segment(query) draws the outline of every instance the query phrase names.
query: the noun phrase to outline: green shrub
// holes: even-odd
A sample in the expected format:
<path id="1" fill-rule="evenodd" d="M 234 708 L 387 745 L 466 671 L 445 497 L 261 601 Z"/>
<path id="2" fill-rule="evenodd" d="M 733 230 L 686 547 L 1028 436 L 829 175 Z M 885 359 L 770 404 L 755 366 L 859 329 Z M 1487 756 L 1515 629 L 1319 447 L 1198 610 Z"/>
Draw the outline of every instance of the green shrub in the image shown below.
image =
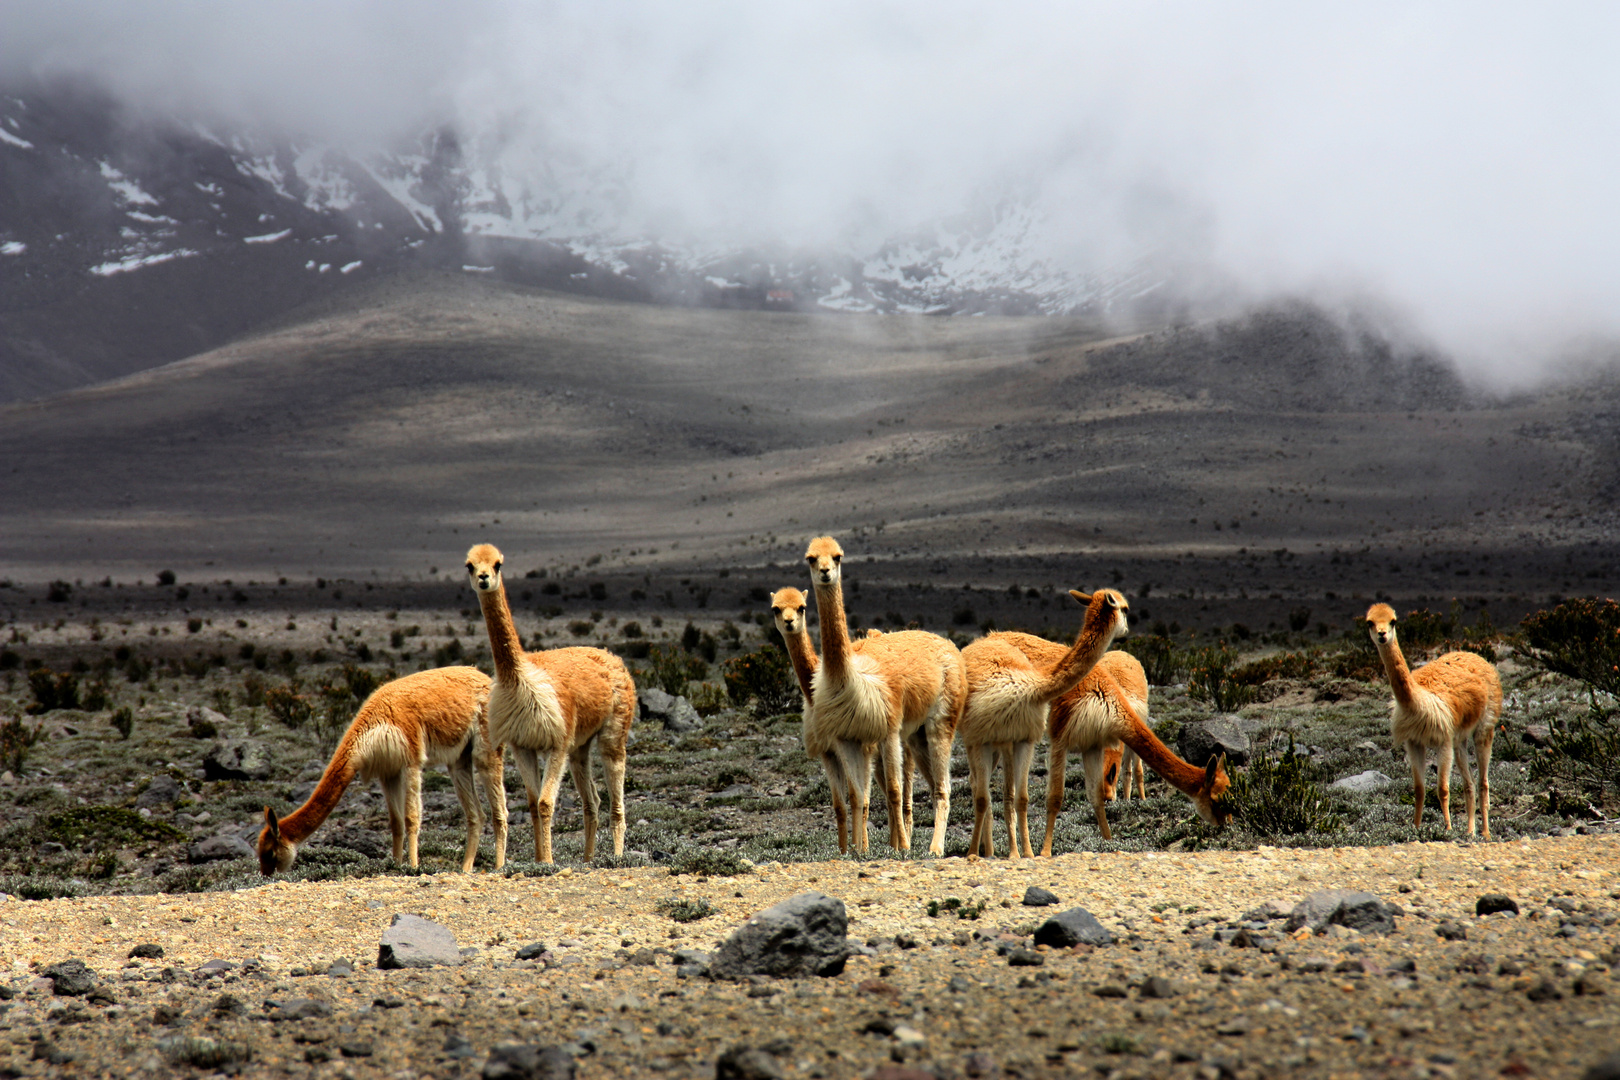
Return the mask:
<path id="1" fill-rule="evenodd" d="M 1307 653 L 1281 653 L 1253 661 L 1233 669 L 1230 676 L 1233 682 L 1243 686 L 1257 687 L 1277 678 L 1306 679 L 1316 671 L 1317 662 L 1315 657 Z"/>
<path id="2" fill-rule="evenodd" d="M 76 709 L 80 708 L 78 678 L 69 672 L 56 673 L 42 667 L 30 672 L 27 678 L 36 701 L 26 709 L 29 714 L 36 715 L 60 709 Z"/>
<path id="3" fill-rule="evenodd" d="M 132 735 L 134 717 L 133 712 L 128 706 L 122 706 L 113 713 L 110 719 L 113 726 L 123 740 L 128 740 Z"/>
<path id="4" fill-rule="evenodd" d="M 1583 713 L 1557 717 L 1552 720 L 1546 746 L 1530 758 L 1529 774 L 1533 784 L 1550 786 L 1560 784 L 1600 806 L 1620 799 L 1620 710 L 1594 704 Z"/>
<path id="5" fill-rule="evenodd" d="M 1216 647 L 1200 649 L 1193 653 L 1188 671 L 1189 694 L 1196 699 L 1210 701 L 1219 712 L 1232 712 L 1253 701 L 1255 696 L 1254 686 L 1235 681 L 1233 667 L 1237 656 L 1222 643 Z"/>
<path id="6" fill-rule="evenodd" d="M 1564 602 L 1551 610 L 1539 612 L 1521 623 L 1520 634 L 1533 658 L 1548 669 L 1580 680 L 1594 690 L 1615 694 L 1620 693 L 1620 604 L 1611 599 L 1584 598 Z"/>
<path id="7" fill-rule="evenodd" d="M 1170 637 L 1156 634 L 1126 638 L 1122 647 L 1143 665 L 1145 676 L 1151 686 L 1167 686 L 1178 682 L 1186 671 L 1189 658 L 1185 651 L 1177 648 Z"/>
<path id="8" fill-rule="evenodd" d="M 671 646 L 654 646 L 649 651 L 647 667 L 643 669 L 643 676 L 651 684 L 672 695 L 685 696 L 691 682 L 703 679 L 708 673 L 708 665 L 699 659 Z"/>
<path id="9" fill-rule="evenodd" d="M 127 847 L 177 842 L 188 838 L 184 832 L 165 822 L 143 818 L 134 809 L 100 805 L 69 808 L 42 816 L 30 825 L 10 830 L 5 835 L 5 842 L 14 848 L 33 847 L 48 841 L 58 842 L 71 849 L 90 844 L 98 851 Z"/>
<path id="10" fill-rule="evenodd" d="M 752 871 L 735 853 L 710 849 L 705 849 L 680 856 L 672 862 L 669 872 L 672 876 L 684 874 L 730 877 L 744 875 Z"/>
<path id="11" fill-rule="evenodd" d="M 1238 821 L 1244 828 L 1267 837 L 1334 832 L 1343 827 L 1340 818 L 1331 811 L 1327 794 L 1320 782 L 1319 770 L 1308 759 L 1298 754 L 1291 736 L 1287 750 L 1282 755 L 1260 754 L 1233 777 L 1227 798 Z"/>
<path id="12" fill-rule="evenodd" d="M 983 899 L 976 901 L 965 901 L 952 895 L 941 900 L 930 900 L 925 908 L 929 917 L 935 918 L 948 914 L 963 920 L 978 920 L 986 908 L 988 902 Z"/>
<path id="13" fill-rule="evenodd" d="M 34 745 L 43 737 L 43 724 L 37 724 L 32 730 L 19 718 L 13 718 L 0 726 L 0 771 L 8 770 L 14 774 L 20 774 L 28 751 Z"/>
<path id="14" fill-rule="evenodd" d="M 655 906 L 656 910 L 679 923 L 691 923 L 715 914 L 719 911 L 707 898 L 689 899 L 682 899 L 674 897 L 666 897 L 658 901 Z"/>
<path id="15" fill-rule="evenodd" d="M 287 727 L 296 730 L 313 716 L 313 706 L 308 697 L 298 692 L 298 685 L 295 681 L 287 686 L 270 687 L 264 691 L 263 701 L 270 714 Z"/>
<path id="16" fill-rule="evenodd" d="M 688 683 L 688 698 L 699 715 L 706 718 L 715 715 L 724 709 L 729 701 L 727 691 L 719 684 L 708 682 Z"/>
<path id="17" fill-rule="evenodd" d="M 735 657 L 724 664 L 723 676 L 730 699 L 740 706 L 752 699 L 757 701 L 760 713 L 768 716 L 794 710 L 800 703 L 800 691 L 786 652 L 775 644 L 768 644 L 752 652 Z"/>

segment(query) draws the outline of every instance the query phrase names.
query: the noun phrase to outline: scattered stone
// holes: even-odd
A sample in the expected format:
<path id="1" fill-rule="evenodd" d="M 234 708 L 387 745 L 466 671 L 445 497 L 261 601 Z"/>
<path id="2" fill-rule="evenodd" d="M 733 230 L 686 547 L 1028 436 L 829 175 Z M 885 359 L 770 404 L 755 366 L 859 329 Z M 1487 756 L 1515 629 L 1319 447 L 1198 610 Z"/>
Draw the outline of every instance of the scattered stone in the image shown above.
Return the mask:
<path id="1" fill-rule="evenodd" d="M 921 1031 L 910 1025 L 902 1023 L 896 1024 L 892 1032 L 892 1036 L 902 1050 L 913 1052 L 920 1050 L 926 1046 L 927 1038 Z"/>
<path id="2" fill-rule="evenodd" d="M 256 850 L 240 837 L 228 833 L 211 837 L 188 846 L 188 861 L 194 865 L 243 858 L 256 858 Z"/>
<path id="3" fill-rule="evenodd" d="M 217 976 L 221 976 L 235 969 L 238 965 L 222 959 L 215 959 L 206 962 L 195 970 L 195 974 L 204 979 Z"/>
<path id="4" fill-rule="evenodd" d="M 430 920 L 412 914 L 396 914 L 381 940 L 378 958 L 378 968 L 386 970 L 459 965 L 464 959 L 450 930 Z"/>
<path id="5" fill-rule="evenodd" d="M 1458 923 L 1446 919 L 1435 926 L 1436 935 L 1445 940 L 1452 941 L 1468 940 L 1468 932 L 1466 927 Z"/>
<path id="6" fill-rule="evenodd" d="M 850 950 L 847 938 L 847 912 L 842 901 L 815 891 L 795 896 L 756 915 L 738 929 L 720 946 L 708 968 L 712 978 L 737 980 L 756 974 L 785 977 L 838 975 L 843 969 Z"/>
<path id="7" fill-rule="evenodd" d="M 347 1058 L 370 1057 L 374 1052 L 374 1047 L 372 1042 L 364 1040 L 351 1040 L 340 1043 L 339 1048 L 343 1056 Z"/>
<path id="8" fill-rule="evenodd" d="M 472 1043 L 461 1035 L 453 1033 L 447 1037 L 441 1051 L 447 1056 L 453 1059 L 463 1059 L 475 1056 L 476 1050 Z"/>
<path id="9" fill-rule="evenodd" d="M 960 975 L 951 976 L 946 988 L 951 992 L 956 993 L 962 993 L 969 992 L 972 988 L 972 984 L 964 977 Z"/>
<path id="10" fill-rule="evenodd" d="M 1270 900 L 1242 915 L 1240 921 L 1245 922 L 1263 922 L 1286 919 L 1290 915 L 1292 908 L 1278 901 Z"/>
<path id="11" fill-rule="evenodd" d="M 1021 947 L 1017 947 L 1008 951 L 1007 956 L 1009 966 L 1018 967 L 1037 967 L 1044 965 L 1044 957 L 1035 951 Z"/>
<path id="12" fill-rule="evenodd" d="M 1219 715 L 1204 721 L 1183 724 L 1177 739 L 1177 752 L 1190 764 L 1202 768 L 1213 758 L 1225 753 L 1228 767 L 1248 763 L 1250 752 L 1250 741 L 1232 715 Z"/>
<path id="13" fill-rule="evenodd" d="M 522 947 L 516 952 L 516 960 L 531 960 L 541 958 L 548 950 L 544 943 L 537 941 Z"/>
<path id="14" fill-rule="evenodd" d="M 247 1010 L 245 1004 L 233 994 L 226 993 L 217 998 L 212 1007 L 212 1012 L 217 1016 L 244 1015 Z"/>
<path id="15" fill-rule="evenodd" d="M 252 740 L 221 740 L 213 745 L 203 759 L 202 771 L 206 780 L 267 780 L 271 773 L 271 760 L 268 750 L 262 743 Z"/>
<path id="16" fill-rule="evenodd" d="M 1127 997 L 1127 991 L 1125 987 L 1115 983 L 1103 983 L 1093 988 L 1091 992 L 1094 996 L 1101 998 L 1113 998 L 1122 999 Z"/>
<path id="17" fill-rule="evenodd" d="M 98 985 L 99 980 L 95 973 L 78 959 L 69 959 L 49 966 L 41 971 L 42 976 L 53 981 L 53 993 L 58 996 L 82 996 L 88 993 Z"/>
<path id="18" fill-rule="evenodd" d="M 355 971 L 353 964 L 345 958 L 339 958 L 331 963 L 328 967 L 326 973 L 329 977 L 338 978 L 346 978 L 353 975 Z"/>
<path id="19" fill-rule="evenodd" d="M 166 1003 L 160 1003 L 153 1008 L 152 1023 L 159 1026 L 170 1026 L 183 1018 L 183 1011 L 177 1007 Z"/>
<path id="20" fill-rule="evenodd" d="M 1139 994 L 1140 998 L 1165 999 L 1176 996 L 1177 988 L 1171 980 L 1161 976 L 1149 976 L 1140 983 Z"/>
<path id="21" fill-rule="evenodd" d="M 1364 933 L 1390 933 L 1395 930 L 1394 909 L 1370 893 L 1354 890 L 1330 889 L 1308 894 L 1291 912 L 1286 927 L 1289 933 L 1306 926 L 1316 933 L 1324 933 L 1329 926 L 1338 925 Z"/>
<path id="22" fill-rule="evenodd" d="M 909 933 L 902 932 L 896 935 L 894 939 L 894 943 L 896 947 L 902 950 L 911 950 L 919 947 L 919 943 L 916 937 Z"/>
<path id="23" fill-rule="evenodd" d="M 373 1008 L 377 1008 L 388 1010 L 404 1007 L 405 1003 L 403 999 L 396 996 L 383 996 L 374 998 L 373 1003 Z"/>
<path id="24" fill-rule="evenodd" d="M 762 1049 L 741 1046 L 737 1046 L 728 1050 L 717 1059 L 715 1069 L 716 1080 L 782 1080 L 783 1074 L 775 1056 Z"/>
<path id="25" fill-rule="evenodd" d="M 709 975 L 711 957 L 708 953 L 691 949 L 678 949 L 674 955 L 677 978 L 701 978 Z"/>
<path id="26" fill-rule="evenodd" d="M 1023 906 L 1036 907 L 1053 906 L 1059 904 L 1060 900 L 1053 892 L 1038 886 L 1031 886 L 1026 889 L 1022 902 Z"/>
<path id="27" fill-rule="evenodd" d="M 1361 773 L 1341 778 L 1327 785 L 1331 789 L 1357 793 L 1377 791 L 1395 782 L 1392 778 L 1377 770 L 1367 770 Z"/>
<path id="28" fill-rule="evenodd" d="M 1057 948 L 1071 948 L 1081 943 L 1096 946 L 1113 944 L 1115 936 L 1100 924 L 1089 912 L 1082 908 L 1073 908 L 1049 919 L 1038 928 L 1034 936 L 1034 944 Z"/>
<path id="29" fill-rule="evenodd" d="M 69 1063 L 75 1059 L 73 1055 L 59 1048 L 56 1044 L 45 1038 L 38 1038 L 34 1044 L 31 1057 L 35 1061 L 45 1061 L 52 1065 L 61 1065 Z"/>
<path id="30" fill-rule="evenodd" d="M 1489 894 L 1479 897 L 1476 903 L 1476 915 L 1481 916 L 1486 916 L 1502 912 L 1510 912 L 1516 915 L 1520 912 L 1519 906 L 1514 899 L 1504 894 Z"/>
<path id="31" fill-rule="evenodd" d="M 1533 984 L 1527 991 L 1528 1000 L 1539 1002 L 1561 1000 L 1564 995 L 1559 987 L 1550 980 L 1542 979 Z"/>
<path id="32" fill-rule="evenodd" d="M 1215 1034 L 1223 1036 L 1234 1037 L 1246 1035 L 1251 1030 L 1251 1021 L 1245 1017 L 1237 1017 L 1218 1024 L 1215 1028 Z"/>
<path id="33" fill-rule="evenodd" d="M 1607 994 L 1607 982 L 1601 974 L 1597 972 L 1589 971 L 1582 974 L 1574 983 L 1574 993 L 1581 996 L 1601 996 Z"/>
<path id="34" fill-rule="evenodd" d="M 701 727 L 701 718 L 694 707 L 684 696 L 672 695 L 656 687 L 638 688 L 637 697 L 642 721 L 659 721 L 667 731 L 674 733 L 685 733 Z"/>
<path id="35" fill-rule="evenodd" d="M 328 1002 L 311 998 L 295 998 L 269 1004 L 273 1005 L 269 1013 L 270 1019 L 274 1021 L 296 1021 L 305 1019 L 330 1017 L 333 1013 L 332 1007 Z"/>
<path id="36" fill-rule="evenodd" d="M 1000 1072 L 1000 1068 L 995 1059 L 988 1054 L 981 1052 L 974 1052 L 967 1055 L 963 1061 L 963 1071 L 965 1075 L 972 1078 L 989 1077 L 995 1076 Z"/>
<path id="37" fill-rule="evenodd" d="M 164 772 L 154 777 L 147 787 L 136 799 L 136 808 L 153 810 L 172 809 L 184 794 L 184 790 L 177 781 Z"/>
<path id="38" fill-rule="evenodd" d="M 251 1060 L 252 1050 L 248 1045 L 231 1040 L 217 1039 L 201 1036 L 175 1036 L 158 1041 L 158 1049 L 172 1065 L 189 1065 L 200 1068 L 216 1070 Z"/>
<path id="39" fill-rule="evenodd" d="M 1583 1075 L 1583 1080 L 1620 1080 L 1620 1051 L 1617 1051 L 1590 1066 Z"/>
<path id="40" fill-rule="evenodd" d="M 155 959 L 164 956 L 164 950 L 161 945 L 154 943 L 141 943 L 133 947 L 128 954 L 129 958 Z"/>
<path id="41" fill-rule="evenodd" d="M 488 1059 L 481 1073 L 484 1080 L 572 1080 L 575 1076 L 574 1059 L 560 1047 L 529 1044 L 496 1044 L 490 1048 Z"/>

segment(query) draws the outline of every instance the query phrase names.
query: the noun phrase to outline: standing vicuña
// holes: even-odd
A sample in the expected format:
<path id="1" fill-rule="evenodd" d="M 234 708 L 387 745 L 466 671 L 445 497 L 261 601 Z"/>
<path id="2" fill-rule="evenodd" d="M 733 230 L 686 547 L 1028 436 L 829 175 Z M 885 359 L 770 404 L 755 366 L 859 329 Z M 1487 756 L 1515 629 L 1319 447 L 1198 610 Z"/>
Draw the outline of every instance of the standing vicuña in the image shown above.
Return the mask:
<path id="1" fill-rule="evenodd" d="M 479 544 L 468 552 L 466 566 L 485 618 L 496 675 L 489 697 L 490 733 L 497 742 L 510 747 L 526 787 L 535 833 L 536 860 L 552 863 L 552 821 L 565 766 L 571 772 L 580 797 L 584 823 L 584 859 L 594 858 L 599 805 L 589 759 L 592 742 L 598 743 L 607 782 L 615 857 L 623 854 L 625 823 L 623 799 L 627 741 L 637 707 L 635 686 L 621 658 L 604 650 L 584 646 L 525 653 L 511 616 L 501 575 L 503 556 L 493 545 Z"/>
<path id="2" fill-rule="evenodd" d="M 1480 775 L 1478 800 L 1484 839 L 1490 839 L 1488 773 L 1495 728 L 1502 711 L 1502 693 L 1498 673 L 1491 663 L 1474 653 L 1455 651 L 1443 655 L 1413 671 L 1408 669 L 1398 642 L 1395 626 L 1396 614 L 1388 604 L 1373 604 L 1365 617 L 1393 690 L 1391 732 L 1396 749 L 1405 748 L 1414 786 L 1414 827 L 1421 826 L 1427 749 L 1434 748 L 1437 757 L 1439 801 L 1448 831 L 1452 826 L 1449 798 L 1450 771 L 1455 754 L 1465 783 L 1469 836 L 1476 834 L 1474 781 L 1461 744 L 1472 733 Z"/>
<path id="3" fill-rule="evenodd" d="M 1071 590 L 1069 594 L 1086 607 L 1083 623 L 1072 647 L 1055 655 L 1036 657 L 1021 649 L 1013 639 L 1029 635 L 995 633 L 971 643 L 962 651 L 970 690 L 960 730 L 968 758 L 970 784 L 974 800 L 974 826 L 969 855 L 994 855 L 993 824 L 989 791 L 990 776 L 998 756 L 1005 764 L 1005 800 L 1012 858 L 1034 855 L 1028 832 L 1028 777 L 1035 745 L 1046 732 L 1049 704 L 1077 685 L 1105 653 L 1114 639 L 1128 631 L 1128 603 L 1116 590 L 1102 589 L 1091 595 Z"/>
<path id="4" fill-rule="evenodd" d="M 354 778 L 381 780 L 389 816 L 394 861 L 407 851 L 411 867 L 418 867 L 418 839 L 422 812 L 421 789 L 423 767 L 446 763 L 465 814 L 467 832 L 462 873 L 472 871 L 482 826 L 474 775 L 484 781 L 494 830 L 496 870 L 504 867 L 507 838 L 507 814 L 501 749 L 490 738 L 486 712 L 491 680 L 473 667 L 449 667 L 420 672 L 387 682 L 367 697 L 345 733 L 312 794 L 303 805 L 279 821 L 268 806 L 257 846 L 261 870 L 266 877 L 293 864 L 298 848 L 331 814 Z"/>
<path id="5" fill-rule="evenodd" d="M 903 631 L 849 641 L 841 588 L 842 548 L 829 536 L 811 540 L 806 556 L 817 601 L 822 646 L 821 662 L 811 681 L 813 718 L 805 734 L 807 750 L 831 746 L 845 774 L 855 851 L 866 853 L 871 774 L 874 752 L 880 761 L 890 823 L 890 842 L 896 851 L 910 849 L 912 822 L 911 798 L 912 762 L 919 768 L 931 793 L 935 814 L 930 853 L 942 855 L 949 810 L 950 752 L 966 694 L 961 654 L 950 640 L 922 631 Z"/>

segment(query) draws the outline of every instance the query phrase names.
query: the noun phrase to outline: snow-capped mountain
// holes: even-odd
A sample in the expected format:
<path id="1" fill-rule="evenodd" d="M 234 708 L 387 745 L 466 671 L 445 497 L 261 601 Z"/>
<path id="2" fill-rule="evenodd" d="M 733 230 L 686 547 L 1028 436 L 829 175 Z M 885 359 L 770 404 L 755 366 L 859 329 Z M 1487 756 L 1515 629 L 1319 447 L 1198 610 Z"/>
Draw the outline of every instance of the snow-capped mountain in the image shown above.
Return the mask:
<path id="1" fill-rule="evenodd" d="M 429 132 L 411 145 L 365 152 L 137 115 L 93 90 L 58 86 L 0 95 L 0 314 L 0 400 L 31 397 L 161 364 L 215 345 L 286 309 L 414 261 L 490 274 L 549 287 L 647 301 L 717 306 L 860 312 L 1052 314 L 1107 311 L 1131 304 L 1163 283 L 1145 262 L 1102 275 L 1076 274 L 1046 250 L 1043 217 L 1029 205 L 1011 201 L 860 250 L 784 251 L 706 246 L 637 235 L 617 216 L 612 180 L 551 167 L 522 171 L 449 130 Z"/>

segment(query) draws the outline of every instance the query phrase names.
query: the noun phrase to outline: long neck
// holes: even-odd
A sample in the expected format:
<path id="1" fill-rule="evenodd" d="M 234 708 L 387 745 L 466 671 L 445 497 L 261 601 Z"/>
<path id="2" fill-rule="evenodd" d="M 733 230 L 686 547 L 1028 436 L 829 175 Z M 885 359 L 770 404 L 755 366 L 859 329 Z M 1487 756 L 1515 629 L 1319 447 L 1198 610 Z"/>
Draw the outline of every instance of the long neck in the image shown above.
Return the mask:
<path id="1" fill-rule="evenodd" d="M 1414 696 L 1411 674 L 1397 641 L 1392 639 L 1377 646 L 1379 654 L 1385 668 L 1396 701 L 1403 705 L 1410 705 Z"/>
<path id="2" fill-rule="evenodd" d="M 785 645 L 803 696 L 807 702 L 813 702 L 812 680 L 819 662 L 814 650 L 808 632 L 801 627 L 797 632 L 783 635 Z"/>
<path id="3" fill-rule="evenodd" d="M 1183 760 L 1166 746 L 1148 727 L 1134 708 L 1122 699 L 1116 703 L 1126 718 L 1126 730 L 1122 739 L 1151 769 L 1184 794 L 1193 795 L 1200 791 L 1206 771 Z"/>
<path id="4" fill-rule="evenodd" d="M 826 667 L 827 677 L 839 680 L 847 678 L 850 670 L 851 652 L 840 584 L 827 585 L 815 584 L 822 650 L 822 664 Z"/>
<path id="5" fill-rule="evenodd" d="M 349 740 L 347 736 L 338 747 L 315 788 L 305 803 L 277 823 L 283 838 L 299 845 L 326 820 L 336 807 L 356 773 Z"/>
<path id="6" fill-rule="evenodd" d="M 503 585 L 496 590 L 479 592 L 479 599 L 491 645 L 493 662 L 498 680 L 509 681 L 515 678 L 519 662 L 523 655 L 522 643 L 512 620 Z"/>
<path id="7" fill-rule="evenodd" d="M 1092 669 L 1107 651 L 1113 636 L 1101 627 L 1093 624 L 1088 611 L 1088 617 L 1072 647 L 1045 675 L 1037 691 L 1037 701 L 1050 702 L 1066 693 L 1080 682 Z"/>

